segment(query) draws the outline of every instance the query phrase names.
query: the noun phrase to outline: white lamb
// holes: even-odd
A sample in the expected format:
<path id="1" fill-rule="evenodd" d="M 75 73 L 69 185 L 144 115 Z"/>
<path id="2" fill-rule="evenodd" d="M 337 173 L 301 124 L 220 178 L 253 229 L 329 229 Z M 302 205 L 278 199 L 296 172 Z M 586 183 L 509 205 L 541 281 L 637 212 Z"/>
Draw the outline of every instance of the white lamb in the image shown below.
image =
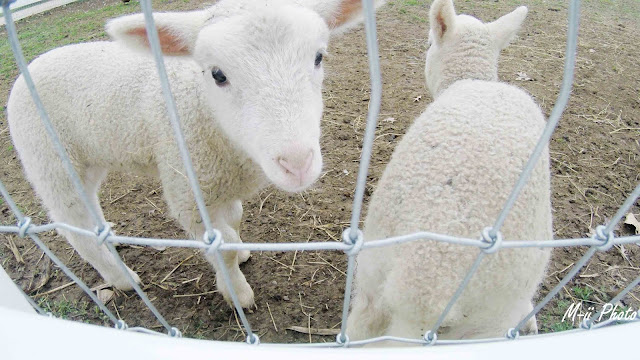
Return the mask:
<path id="1" fill-rule="evenodd" d="M 430 46 L 426 58 L 426 83 L 435 100 L 410 128 L 396 149 L 372 197 L 364 228 L 365 242 L 421 231 L 429 231 L 463 237 L 478 238 L 484 228 L 493 224 L 542 132 L 545 122 L 540 109 L 528 94 L 518 88 L 498 81 L 497 62 L 499 53 L 516 33 L 527 14 L 527 7 L 521 7 L 491 23 L 485 24 L 470 16 L 456 14 L 451 0 L 434 0 L 430 12 Z M 479 253 L 476 247 L 422 241 L 388 247 L 364 250 L 358 255 L 353 304 L 346 328 L 351 341 L 384 335 L 419 338 L 432 328 Z M 501 337 L 532 309 L 532 299 L 543 277 L 550 253 L 547 249 L 502 249 L 486 257 L 439 330 L 438 339 Z M 501 230 L 504 239 L 543 240 L 552 239 L 549 156 L 547 148 Z M 533 317 L 523 329 L 523 333 L 537 333 L 537 325 Z"/>
<path id="2" fill-rule="evenodd" d="M 278 0 L 224 0 L 202 11 L 154 14 L 169 77 L 186 140 L 214 227 L 220 230 L 226 242 L 241 242 L 238 232 L 242 214 L 241 200 L 248 198 L 270 183 L 289 192 L 304 190 L 318 178 L 322 164 L 319 142 L 322 105 L 323 58 L 330 34 L 342 31 L 362 19 L 359 0 L 292 1 Z M 138 14 L 118 18 L 108 23 L 107 31 L 117 42 L 96 42 L 66 46 L 51 51 L 34 60 L 29 67 L 46 109 L 94 205 L 101 211 L 96 192 L 110 170 L 149 174 L 160 178 L 170 212 L 195 239 L 203 239 L 204 230 L 170 125 L 154 61 L 150 54 L 143 16 Z M 87 229 L 95 227 L 52 147 L 22 77 L 14 85 L 8 103 L 8 119 L 12 138 L 29 179 L 48 210 L 52 220 Z M 66 231 L 61 231 L 81 256 L 95 268 L 107 282 L 121 289 L 131 289 L 130 284 L 109 251 L 94 240 Z M 254 293 L 237 265 L 249 258 L 249 252 L 223 252 L 223 256 L 242 307 L 254 305 Z M 218 272 L 217 285 L 226 300 L 230 302 L 230 294 Z M 216 267 L 213 254 L 206 257 Z M 137 282 L 139 276 L 129 270 Z"/>

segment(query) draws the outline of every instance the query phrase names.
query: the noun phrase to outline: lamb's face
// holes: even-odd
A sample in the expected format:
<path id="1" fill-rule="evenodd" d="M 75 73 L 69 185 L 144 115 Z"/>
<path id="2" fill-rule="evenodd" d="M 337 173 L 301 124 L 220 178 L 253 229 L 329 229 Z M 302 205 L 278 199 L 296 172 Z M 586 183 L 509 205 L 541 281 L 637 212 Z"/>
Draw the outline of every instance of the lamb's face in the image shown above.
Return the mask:
<path id="1" fill-rule="evenodd" d="M 223 131 L 238 148 L 244 149 L 252 160 L 259 164 L 266 175 L 276 186 L 287 191 L 299 191 L 311 185 L 319 176 L 322 164 L 319 142 L 322 111 L 323 56 L 327 46 L 329 31 L 324 21 L 314 12 L 298 6 L 289 6 L 257 13 L 253 12 L 243 16 L 216 19 L 200 31 L 194 53 L 194 58 L 202 67 L 207 96 L 216 120 Z"/>

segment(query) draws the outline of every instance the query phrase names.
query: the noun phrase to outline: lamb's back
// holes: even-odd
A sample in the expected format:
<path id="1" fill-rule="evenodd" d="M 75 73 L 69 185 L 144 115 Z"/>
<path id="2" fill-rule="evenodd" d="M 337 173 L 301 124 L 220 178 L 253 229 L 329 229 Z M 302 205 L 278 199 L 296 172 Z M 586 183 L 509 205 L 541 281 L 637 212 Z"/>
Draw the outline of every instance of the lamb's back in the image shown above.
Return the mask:
<path id="1" fill-rule="evenodd" d="M 71 154 L 83 158 L 108 161 L 113 157 L 122 161 L 145 162 L 152 156 L 152 148 L 159 142 L 172 141 L 172 135 L 156 69 L 151 56 L 133 52 L 114 42 L 93 42 L 65 46 L 52 50 L 38 57 L 28 66 L 43 104 L 55 128 Z M 9 125 L 14 138 L 31 138 L 31 142 L 24 146 L 34 146 L 36 141 L 44 141 L 45 132 L 21 74 L 14 85 L 8 103 Z M 193 61 L 167 58 L 165 62 L 179 110 L 186 122 L 197 121 L 193 111 L 201 106 L 201 93 L 197 67 Z M 29 136 L 22 136 L 18 134 L 32 134 Z"/>
<path id="2" fill-rule="evenodd" d="M 479 239 L 482 229 L 493 224 L 543 130 L 545 123 L 539 107 L 524 91 L 504 83 L 464 80 L 454 84 L 441 94 L 414 123 L 398 145 L 371 199 L 364 234 L 367 241 L 422 231 L 426 231 Z M 371 259 L 357 270 L 378 272 L 380 278 L 387 277 L 382 287 L 394 287 L 383 292 L 389 303 L 412 301 L 413 305 L 429 310 L 424 312 L 434 314 L 433 309 L 443 309 L 478 253 L 478 248 L 434 242 L 416 242 L 370 252 Z M 450 320 L 455 321 L 456 316 L 469 316 L 467 305 L 482 304 L 482 293 L 488 288 L 503 295 L 502 300 L 507 303 L 515 297 L 532 296 L 546 265 L 548 251 L 532 250 L 505 250 L 486 259 L 465 294 L 480 297 L 460 304 L 452 313 Z M 542 240 L 551 238 L 551 220 L 548 153 L 546 150 L 501 230 L 505 239 Z M 426 281 L 426 285 L 414 285 Z"/>

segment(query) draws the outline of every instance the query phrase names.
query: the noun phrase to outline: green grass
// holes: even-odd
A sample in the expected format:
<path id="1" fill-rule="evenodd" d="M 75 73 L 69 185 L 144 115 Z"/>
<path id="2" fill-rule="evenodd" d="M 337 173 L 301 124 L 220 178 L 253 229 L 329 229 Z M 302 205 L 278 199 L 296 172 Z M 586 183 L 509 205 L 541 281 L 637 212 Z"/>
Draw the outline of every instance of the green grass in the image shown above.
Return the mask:
<path id="1" fill-rule="evenodd" d="M 552 332 L 558 332 L 570 330 L 574 328 L 571 322 L 566 321 L 564 322 L 560 321 L 562 322 L 558 322 L 551 325 L 550 328 Z"/>
<path id="2" fill-rule="evenodd" d="M 71 302 L 73 301 L 64 300 L 51 302 L 48 300 L 42 299 L 44 300 L 39 301 L 39 306 L 41 306 L 45 311 L 50 312 L 55 316 L 67 319 L 70 316 L 83 316 L 87 314 L 88 303 L 84 302 L 77 303 L 77 301 Z"/>
<path id="3" fill-rule="evenodd" d="M 590 300 L 591 295 L 593 294 L 593 290 L 592 289 L 588 287 L 574 286 L 572 290 L 574 294 L 579 300 L 586 301 Z"/>
<path id="4" fill-rule="evenodd" d="M 412 22 L 425 23 L 429 21 L 424 17 L 417 14 L 419 10 L 425 10 L 419 13 L 424 13 L 428 10 L 429 6 L 429 2 L 425 0 L 398 0 L 400 1 L 391 2 L 390 5 L 396 7 L 398 12 L 401 14 L 410 14 Z"/>
<path id="5" fill-rule="evenodd" d="M 563 313 L 567 310 L 571 303 L 567 300 L 563 299 L 557 302 L 557 306 L 559 310 Z"/>
<path id="6" fill-rule="evenodd" d="M 45 13 L 42 17 L 48 21 L 40 21 L 36 20 L 27 22 L 20 21 L 16 24 L 19 40 L 25 57 L 28 63 L 39 55 L 54 48 L 73 43 L 92 41 L 106 39 L 106 34 L 104 30 L 104 25 L 107 20 L 116 16 L 140 10 L 139 4 L 132 2 L 129 6 L 121 3 L 109 5 L 84 12 L 75 12 L 60 16 Z M 3 60 L 0 66 L 0 79 L 12 83 L 18 72 L 14 59 L 4 28 L 0 37 L 0 56 Z"/>
<path id="7" fill-rule="evenodd" d="M 110 321 L 108 317 L 95 305 L 86 301 L 77 301 L 61 300 L 51 301 L 47 299 L 42 299 L 37 303 L 44 311 L 52 313 L 55 317 L 89 323 L 89 318 L 99 319 L 104 323 L 109 323 Z"/>
<path id="8" fill-rule="evenodd" d="M 559 332 L 573 329 L 575 327 L 570 320 L 561 321 L 562 317 L 571 304 L 571 302 L 565 299 L 557 300 L 556 306 L 552 308 L 546 314 L 538 316 L 538 324 L 540 332 Z"/>

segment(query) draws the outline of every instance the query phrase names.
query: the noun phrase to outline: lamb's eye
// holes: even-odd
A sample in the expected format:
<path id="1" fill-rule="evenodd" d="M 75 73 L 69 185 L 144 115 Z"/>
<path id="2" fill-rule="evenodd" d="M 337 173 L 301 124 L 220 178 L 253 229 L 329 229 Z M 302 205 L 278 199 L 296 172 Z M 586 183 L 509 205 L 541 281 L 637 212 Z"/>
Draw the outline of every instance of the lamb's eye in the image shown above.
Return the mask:
<path id="1" fill-rule="evenodd" d="M 227 79 L 225 75 L 221 70 L 217 68 L 213 68 L 211 72 L 212 76 L 215 81 L 217 85 L 221 86 L 226 84 L 227 83 Z"/>
<path id="2" fill-rule="evenodd" d="M 314 63 L 316 67 L 318 67 L 322 61 L 323 57 L 323 54 L 321 52 L 317 52 Z"/>

